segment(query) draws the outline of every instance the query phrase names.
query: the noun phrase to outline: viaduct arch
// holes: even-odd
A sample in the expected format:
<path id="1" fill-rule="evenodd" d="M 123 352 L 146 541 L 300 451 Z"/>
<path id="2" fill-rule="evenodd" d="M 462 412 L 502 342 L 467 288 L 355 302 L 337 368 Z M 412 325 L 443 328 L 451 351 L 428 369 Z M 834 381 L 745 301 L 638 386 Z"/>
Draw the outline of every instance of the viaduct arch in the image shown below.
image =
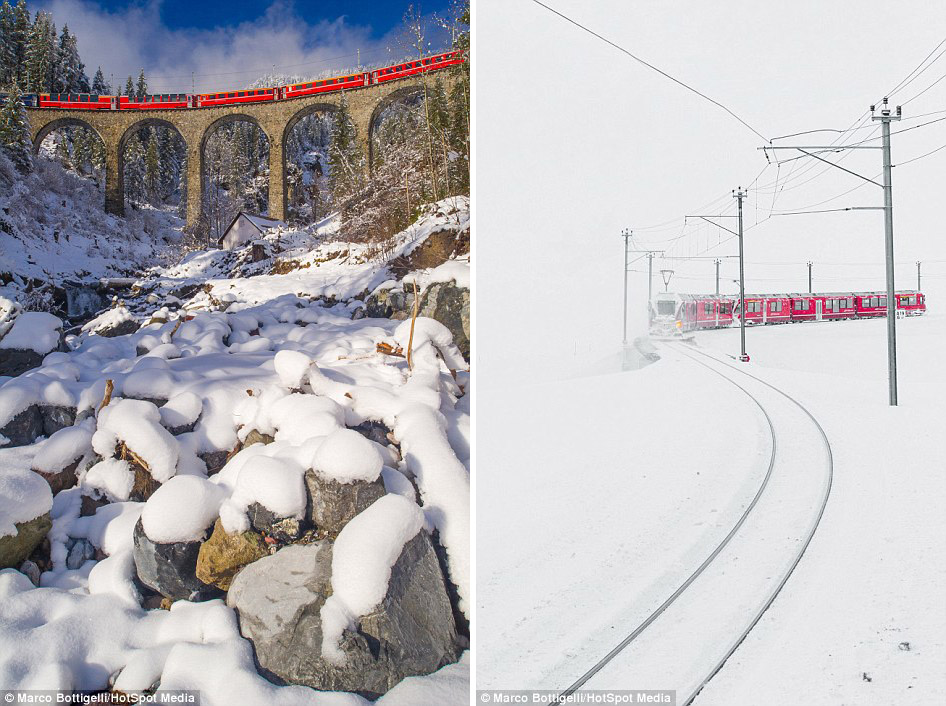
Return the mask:
<path id="1" fill-rule="evenodd" d="M 291 129 L 305 116 L 318 112 L 332 112 L 338 110 L 341 94 L 331 93 L 265 103 L 167 110 L 126 111 L 27 108 L 34 152 L 38 152 L 40 144 L 50 132 L 67 125 L 82 125 L 94 131 L 104 141 L 106 157 L 105 182 L 105 211 L 124 216 L 123 168 L 122 157 L 124 145 L 133 134 L 144 127 L 157 124 L 174 127 L 186 143 L 187 161 L 186 181 L 187 191 L 186 222 L 189 227 L 199 222 L 203 200 L 204 146 L 211 133 L 223 123 L 236 120 L 247 120 L 258 125 L 269 140 L 269 216 L 284 221 L 287 210 L 286 163 L 286 145 Z M 344 91 L 359 142 L 371 165 L 372 135 L 380 114 L 391 103 L 424 92 L 423 78 L 409 77 L 400 80 Z M 452 72 L 442 71 L 427 77 L 429 83 L 440 77 L 449 93 L 456 79 Z"/>

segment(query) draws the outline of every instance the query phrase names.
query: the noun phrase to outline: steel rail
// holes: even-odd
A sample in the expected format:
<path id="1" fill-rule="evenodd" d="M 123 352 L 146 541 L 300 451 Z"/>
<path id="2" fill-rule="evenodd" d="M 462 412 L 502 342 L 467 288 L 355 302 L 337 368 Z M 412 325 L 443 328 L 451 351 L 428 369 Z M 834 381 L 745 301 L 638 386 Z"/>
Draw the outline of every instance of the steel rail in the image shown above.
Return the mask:
<path id="1" fill-rule="evenodd" d="M 818 430 L 826 452 L 827 466 L 826 480 L 820 505 L 805 539 L 789 567 L 778 584 L 750 623 L 730 646 L 723 657 L 719 659 L 693 692 L 681 702 L 681 706 L 689 706 L 707 684 L 722 668 L 726 662 L 738 648 L 774 602 L 799 564 L 820 525 L 828 502 L 833 484 L 834 469 L 833 454 L 826 432 L 811 412 L 795 398 L 762 379 L 744 370 L 697 349 L 692 351 L 746 376 L 764 385 L 785 398 L 799 408 L 812 422 Z M 722 376 L 727 377 L 723 373 L 687 354 L 683 353 L 687 357 Z"/>
<path id="2" fill-rule="evenodd" d="M 761 412 L 767 424 L 771 440 L 771 452 L 765 476 L 757 491 L 748 506 L 724 538 L 694 571 L 681 583 L 679 587 L 627 636 L 593 666 L 561 693 L 552 704 L 556 705 L 560 704 L 580 688 L 629 645 L 642 633 L 692 584 L 726 547 L 744 523 L 757 504 L 770 480 L 775 464 L 777 445 L 774 425 L 763 405 L 746 389 L 718 371 L 714 371 L 722 378 L 741 390 L 754 402 Z"/>
<path id="3" fill-rule="evenodd" d="M 681 354 L 718 375 L 739 389 L 751 399 L 763 414 L 769 428 L 772 445 L 771 455 L 765 477 L 754 497 L 740 518 L 723 540 L 689 577 L 633 631 L 577 680 L 559 695 L 554 704 L 559 704 L 579 689 L 629 645 L 671 605 L 703 572 L 718 556 L 737 532 L 757 503 L 768 484 L 774 468 L 777 449 L 777 442 L 774 426 L 770 416 L 758 398 L 732 378 L 708 364 L 679 349 Z M 747 627 L 742 632 L 687 698 L 679 703 L 683 706 L 689 706 L 712 678 L 717 674 L 759 621 L 781 591 L 794 571 L 811 542 L 823 516 L 833 483 L 833 454 L 826 434 L 820 424 L 808 409 L 791 396 L 762 379 L 699 350 L 691 349 L 691 351 L 736 371 L 775 391 L 795 405 L 813 422 L 819 433 L 825 448 L 828 465 L 824 493 L 815 518 L 800 549 L 778 584 Z"/>

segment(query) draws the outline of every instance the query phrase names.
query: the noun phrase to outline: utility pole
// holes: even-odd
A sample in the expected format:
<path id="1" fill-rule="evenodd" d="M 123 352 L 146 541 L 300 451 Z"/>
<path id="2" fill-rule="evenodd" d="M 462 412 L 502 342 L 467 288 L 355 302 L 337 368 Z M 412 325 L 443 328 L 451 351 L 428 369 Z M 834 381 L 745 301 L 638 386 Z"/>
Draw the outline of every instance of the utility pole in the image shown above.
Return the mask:
<path id="1" fill-rule="evenodd" d="M 648 263 L 648 309 L 650 309 L 651 303 L 653 298 L 652 295 L 652 274 L 654 253 L 655 252 L 651 251 L 647 253 Z"/>
<path id="2" fill-rule="evenodd" d="M 812 260 L 807 262 L 808 272 L 808 290 L 809 294 L 813 294 L 812 281 L 812 270 L 813 264 Z"/>
<path id="3" fill-rule="evenodd" d="M 721 260 L 719 258 L 715 259 L 716 277 L 716 282 L 715 291 L 716 295 L 719 295 L 720 291 L 719 285 L 720 269 Z"/>
<path id="4" fill-rule="evenodd" d="M 901 109 L 898 105 L 895 114 L 888 106 L 888 100 L 885 96 L 879 115 L 875 110 L 875 106 L 871 106 L 872 121 L 881 121 L 883 150 L 883 176 L 885 231 L 887 307 L 888 356 L 889 404 L 897 407 L 896 318 L 893 231 L 893 217 L 891 167 L 890 122 L 901 120 Z"/>
<path id="5" fill-rule="evenodd" d="M 739 187 L 732 192 L 738 203 L 738 229 L 739 251 L 739 265 L 740 319 L 740 336 L 741 346 L 740 361 L 746 362 L 750 359 L 746 352 L 745 331 L 745 323 L 746 309 L 744 281 L 743 210 L 743 200 L 746 196 L 746 193 Z"/>
<path id="6" fill-rule="evenodd" d="M 920 292 L 921 290 L 921 262 L 917 260 L 916 264 L 917 268 L 917 291 Z"/>
<path id="7" fill-rule="evenodd" d="M 625 228 L 621 235 L 624 239 L 624 287 L 623 310 L 623 344 L 627 346 L 627 300 L 628 270 L 628 265 L 629 239 L 633 233 Z"/>

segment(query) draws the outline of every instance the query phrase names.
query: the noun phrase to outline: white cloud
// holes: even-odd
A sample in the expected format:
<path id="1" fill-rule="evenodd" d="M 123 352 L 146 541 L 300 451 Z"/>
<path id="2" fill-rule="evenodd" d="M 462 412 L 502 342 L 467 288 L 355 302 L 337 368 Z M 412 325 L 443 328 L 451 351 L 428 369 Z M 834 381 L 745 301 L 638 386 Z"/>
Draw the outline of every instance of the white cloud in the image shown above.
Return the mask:
<path id="1" fill-rule="evenodd" d="M 149 80 L 149 89 L 155 92 L 191 91 L 191 71 L 197 91 L 222 90 L 245 87 L 262 75 L 272 73 L 275 64 L 278 73 L 314 76 L 326 71 L 336 72 L 357 65 L 356 52 L 360 49 L 362 64 L 384 62 L 401 53 L 395 30 L 380 39 L 372 38 L 371 27 L 351 25 L 343 18 L 309 24 L 296 12 L 292 3 L 281 0 L 272 3 L 260 18 L 234 26 L 209 29 L 169 29 L 160 18 L 160 0 L 154 0 L 111 13 L 86 0 L 51 0 L 30 3 L 31 10 L 42 9 L 51 12 L 58 29 L 66 23 L 78 39 L 80 53 L 90 79 L 99 65 L 116 90 L 123 87 L 127 75 L 137 76 L 140 68 L 144 68 Z"/>

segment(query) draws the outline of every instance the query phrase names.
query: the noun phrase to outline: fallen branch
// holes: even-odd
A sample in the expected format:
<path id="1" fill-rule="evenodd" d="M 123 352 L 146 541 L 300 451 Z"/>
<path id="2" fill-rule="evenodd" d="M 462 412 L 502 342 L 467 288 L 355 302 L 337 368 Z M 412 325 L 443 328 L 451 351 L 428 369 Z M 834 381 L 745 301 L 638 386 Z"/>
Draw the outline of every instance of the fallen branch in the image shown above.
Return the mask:
<path id="1" fill-rule="evenodd" d="M 102 401 L 96 413 L 97 414 L 106 406 L 110 403 L 112 393 L 114 389 L 114 384 L 112 379 L 107 379 L 106 384 L 104 396 Z"/>
<path id="2" fill-rule="evenodd" d="M 120 443 L 120 456 L 122 460 L 127 460 L 129 456 L 133 461 L 140 466 L 146 471 L 150 472 L 150 466 L 139 456 L 129 448 L 127 446 L 124 441 Z"/>
<path id="3" fill-rule="evenodd" d="M 412 315 L 410 331 L 407 351 L 406 356 L 409 370 L 413 370 L 412 359 L 412 346 L 415 323 L 417 317 L 419 306 L 419 297 L 416 279 L 413 281 L 414 293 L 413 311 Z"/>
<path id="4" fill-rule="evenodd" d="M 386 355 L 398 357 L 404 357 L 403 349 L 400 347 L 395 347 L 385 342 L 379 342 L 376 347 L 377 352 Z"/>

